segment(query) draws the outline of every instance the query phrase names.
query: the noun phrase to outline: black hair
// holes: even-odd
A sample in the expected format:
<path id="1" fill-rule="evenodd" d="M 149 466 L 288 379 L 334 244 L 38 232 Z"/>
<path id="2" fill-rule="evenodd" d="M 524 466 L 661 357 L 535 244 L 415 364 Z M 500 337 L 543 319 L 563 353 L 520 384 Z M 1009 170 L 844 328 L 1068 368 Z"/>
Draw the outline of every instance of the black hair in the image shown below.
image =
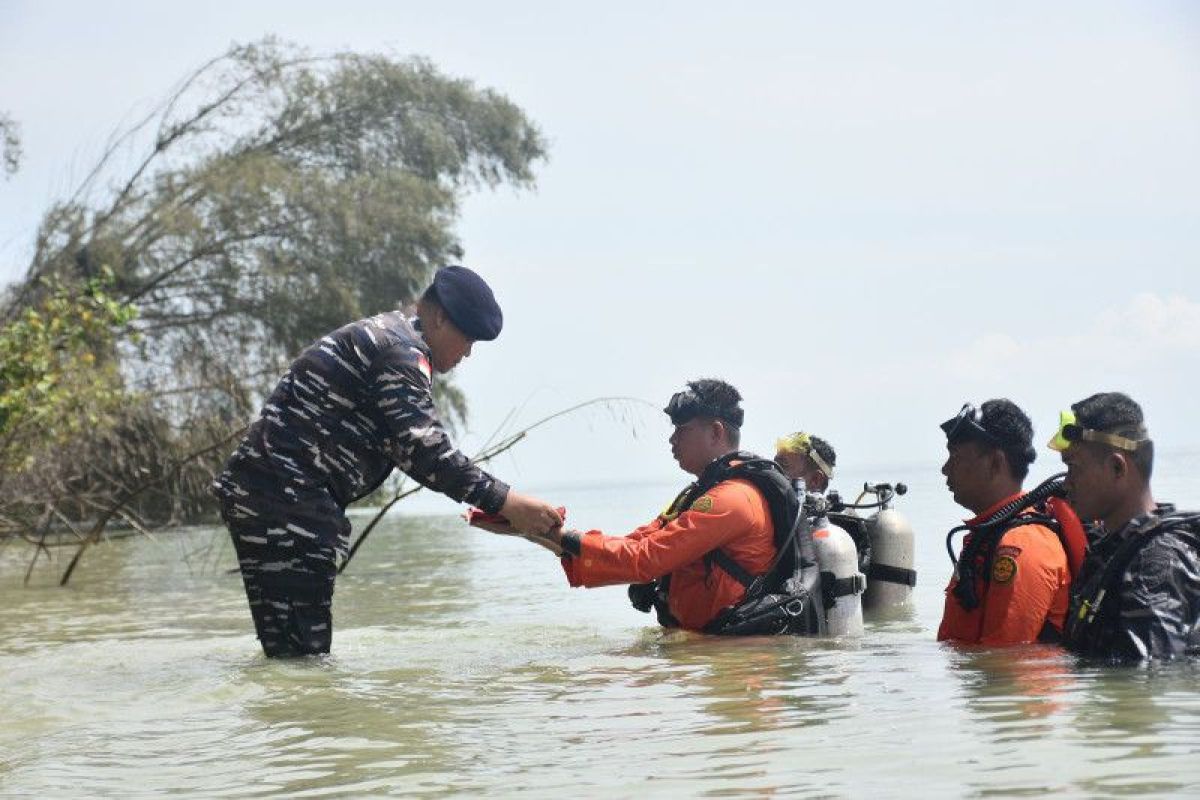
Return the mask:
<path id="1" fill-rule="evenodd" d="M 813 450 L 822 458 L 831 469 L 836 466 L 836 454 L 832 446 L 826 441 L 814 435 L 810 435 L 809 440 Z"/>
<path id="2" fill-rule="evenodd" d="M 725 417 L 741 417 L 739 405 L 742 397 L 738 390 L 730 384 L 722 380 L 706 378 L 688 381 L 687 385 L 705 405 L 711 408 L 728 412 Z M 718 419 L 724 426 L 731 444 L 736 448 L 740 443 L 740 427 L 728 419 L 723 417 Z"/>
<path id="3" fill-rule="evenodd" d="M 1148 437 L 1143 412 L 1139 404 L 1123 393 L 1117 392 L 1102 392 L 1093 395 L 1072 405 L 1078 423 L 1085 428 L 1114 434 L 1140 442 L 1131 459 L 1139 471 L 1148 482 L 1152 474 L 1154 450 L 1153 443 Z"/>
<path id="4" fill-rule="evenodd" d="M 994 441 L 989 442 L 979 436 L 975 439 L 982 444 L 1000 449 L 1005 454 L 1011 476 L 1021 482 L 1028 474 L 1030 465 L 1036 458 L 1036 451 L 1032 445 L 1033 431 L 1031 419 L 1020 407 L 1006 397 L 986 401 L 980 406 L 981 424 Z"/>

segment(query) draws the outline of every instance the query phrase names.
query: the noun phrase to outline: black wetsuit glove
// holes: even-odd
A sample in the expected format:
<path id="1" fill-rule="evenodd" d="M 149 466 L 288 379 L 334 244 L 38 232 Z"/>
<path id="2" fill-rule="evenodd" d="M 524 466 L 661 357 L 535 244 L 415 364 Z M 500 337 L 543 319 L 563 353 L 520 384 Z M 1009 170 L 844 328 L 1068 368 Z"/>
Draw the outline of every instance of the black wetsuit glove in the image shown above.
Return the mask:
<path id="1" fill-rule="evenodd" d="M 631 584 L 628 587 L 628 596 L 631 603 L 635 609 L 644 613 L 649 613 L 654 606 L 655 599 L 657 594 L 657 585 L 654 581 L 649 583 Z"/>

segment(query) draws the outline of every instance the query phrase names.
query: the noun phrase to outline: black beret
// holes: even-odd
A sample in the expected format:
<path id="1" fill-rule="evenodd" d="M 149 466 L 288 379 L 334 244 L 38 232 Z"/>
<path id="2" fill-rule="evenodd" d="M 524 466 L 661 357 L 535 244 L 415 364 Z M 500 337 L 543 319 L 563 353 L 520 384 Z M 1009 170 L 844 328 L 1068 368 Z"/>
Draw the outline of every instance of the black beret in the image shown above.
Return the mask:
<path id="1" fill-rule="evenodd" d="M 490 341 L 496 339 L 502 329 L 503 319 L 502 312 L 489 285 L 474 271 L 462 266 L 449 266 L 438 270 L 433 279 L 433 285 L 438 301 L 456 326 L 469 338 L 476 341 Z"/>

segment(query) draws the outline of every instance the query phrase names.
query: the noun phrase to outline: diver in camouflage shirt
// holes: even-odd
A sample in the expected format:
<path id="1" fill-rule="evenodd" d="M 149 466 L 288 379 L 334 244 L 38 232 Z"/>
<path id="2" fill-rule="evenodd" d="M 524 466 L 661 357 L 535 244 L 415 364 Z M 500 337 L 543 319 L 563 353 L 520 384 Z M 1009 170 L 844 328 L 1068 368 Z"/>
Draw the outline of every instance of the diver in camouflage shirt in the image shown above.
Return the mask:
<path id="1" fill-rule="evenodd" d="M 1148 434 L 1141 407 L 1124 393 L 1108 392 L 1091 395 L 1060 414 L 1059 430 L 1048 446 L 1060 452 L 1067 469 L 1065 485 L 1069 499 L 1081 519 L 1094 523 L 1088 554 L 1073 584 L 1064 633 L 1064 644 L 1075 653 L 1112 662 L 1164 660 L 1200 654 L 1200 513 L 1178 511 L 1172 504 L 1156 502 L 1150 487 L 1155 447 Z"/>
<path id="2" fill-rule="evenodd" d="M 477 467 L 451 443 L 432 402 L 432 371 L 447 372 L 470 354 L 474 341 L 496 339 L 503 319 L 490 288 L 477 274 L 461 266 L 441 269 L 419 302 L 414 319 L 393 311 L 343 326 L 308 347 L 291 366 L 213 485 L 234 543 L 258 637 L 268 657 L 329 653 L 332 632 L 331 605 L 337 563 L 346 553 L 350 529 L 345 506 L 372 492 L 396 466 L 425 486 L 489 512 L 503 514 L 522 532 L 540 536 L 561 523 L 558 513 L 547 503 L 511 491 L 508 485 Z"/>

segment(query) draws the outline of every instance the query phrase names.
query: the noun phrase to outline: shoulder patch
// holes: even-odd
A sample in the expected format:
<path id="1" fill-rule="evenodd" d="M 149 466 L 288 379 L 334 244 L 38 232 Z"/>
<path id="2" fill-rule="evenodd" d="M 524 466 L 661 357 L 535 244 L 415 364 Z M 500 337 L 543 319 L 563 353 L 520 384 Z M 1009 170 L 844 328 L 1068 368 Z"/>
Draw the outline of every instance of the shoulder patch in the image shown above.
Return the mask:
<path id="1" fill-rule="evenodd" d="M 427 379 L 432 380 L 432 370 L 430 362 L 422 353 L 418 352 L 417 355 L 417 365 L 419 370 L 425 375 Z"/>
<path id="2" fill-rule="evenodd" d="M 1018 568 L 1016 561 L 1013 556 L 1005 555 L 997 558 L 994 562 L 992 570 L 992 580 L 998 583 L 1009 583 L 1015 578 Z"/>
<path id="3" fill-rule="evenodd" d="M 1023 551 L 1020 547 L 1009 545 L 1001 545 L 996 548 L 996 553 L 997 557 L 1010 557 L 1015 559 Z"/>
<path id="4" fill-rule="evenodd" d="M 700 497 L 692 503 L 689 510 L 693 510 L 703 513 L 707 513 L 712 511 L 714 504 L 712 497 L 706 494 Z"/>

